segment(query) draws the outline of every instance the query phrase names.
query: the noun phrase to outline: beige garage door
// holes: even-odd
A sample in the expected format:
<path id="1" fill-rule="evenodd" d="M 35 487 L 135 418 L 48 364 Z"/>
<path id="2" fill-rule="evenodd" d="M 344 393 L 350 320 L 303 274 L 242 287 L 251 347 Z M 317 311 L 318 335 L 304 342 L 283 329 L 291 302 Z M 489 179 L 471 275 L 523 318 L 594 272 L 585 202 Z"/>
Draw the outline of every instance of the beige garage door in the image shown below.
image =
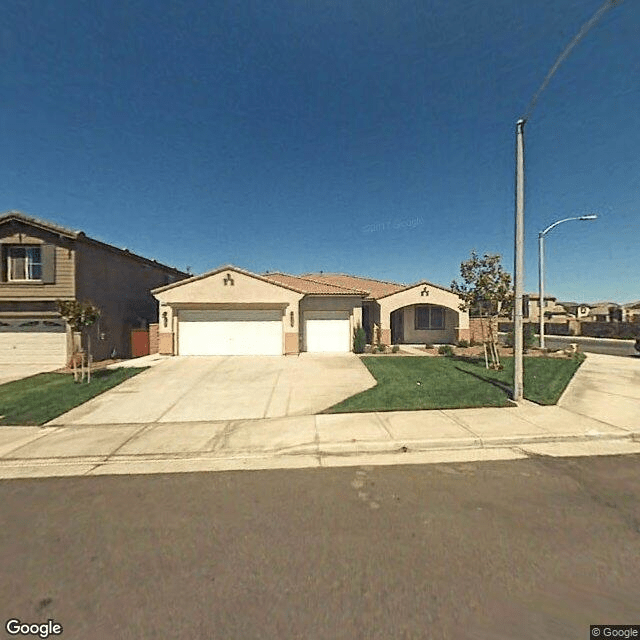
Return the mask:
<path id="1" fill-rule="evenodd" d="M 16 319 L 2 319 L 0 323 L 0 365 L 21 364 L 32 364 L 58 366 L 63 367 L 66 363 L 66 330 L 64 321 L 58 320 Z"/>
<path id="2" fill-rule="evenodd" d="M 350 324 L 348 312 L 336 311 L 316 311 L 314 312 L 305 312 L 305 331 L 306 351 L 311 352 L 351 352 L 350 337 Z"/>
<path id="3" fill-rule="evenodd" d="M 178 351 L 179 355 L 283 355 L 283 335 L 282 310 L 181 310 L 179 314 L 178 343 L 179 347 Z"/>

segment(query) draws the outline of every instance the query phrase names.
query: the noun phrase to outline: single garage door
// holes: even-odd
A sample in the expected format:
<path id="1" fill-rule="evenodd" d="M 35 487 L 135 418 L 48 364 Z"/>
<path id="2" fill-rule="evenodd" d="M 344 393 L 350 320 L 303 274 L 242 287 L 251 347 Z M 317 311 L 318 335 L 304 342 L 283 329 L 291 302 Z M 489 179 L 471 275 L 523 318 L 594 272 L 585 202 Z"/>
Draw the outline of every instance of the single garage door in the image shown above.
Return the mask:
<path id="1" fill-rule="evenodd" d="M 178 340 L 178 354 L 183 355 L 283 355 L 283 335 L 282 310 L 180 310 L 179 315 Z"/>
<path id="2" fill-rule="evenodd" d="M 339 312 L 317 311 L 315 312 L 305 312 L 305 328 L 306 350 L 310 352 L 351 352 L 350 335 L 350 324 L 348 312 Z"/>
<path id="3" fill-rule="evenodd" d="M 21 364 L 30 364 L 65 367 L 67 354 L 66 341 L 66 326 L 63 320 L 15 319 L 1 319 L 0 324 L 0 365 Z"/>

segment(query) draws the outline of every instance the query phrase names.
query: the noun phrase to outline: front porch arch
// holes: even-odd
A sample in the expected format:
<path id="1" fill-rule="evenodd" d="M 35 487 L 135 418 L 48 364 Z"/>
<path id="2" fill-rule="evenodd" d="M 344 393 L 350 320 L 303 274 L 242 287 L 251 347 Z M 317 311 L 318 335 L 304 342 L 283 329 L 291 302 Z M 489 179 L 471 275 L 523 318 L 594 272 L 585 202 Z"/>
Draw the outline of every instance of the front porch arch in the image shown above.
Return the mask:
<path id="1" fill-rule="evenodd" d="M 414 343 L 454 343 L 463 339 L 469 340 L 469 323 L 468 312 L 460 310 L 461 299 L 453 292 L 429 283 L 423 282 L 400 291 L 378 299 L 382 342 L 388 345 L 395 342 Z"/>

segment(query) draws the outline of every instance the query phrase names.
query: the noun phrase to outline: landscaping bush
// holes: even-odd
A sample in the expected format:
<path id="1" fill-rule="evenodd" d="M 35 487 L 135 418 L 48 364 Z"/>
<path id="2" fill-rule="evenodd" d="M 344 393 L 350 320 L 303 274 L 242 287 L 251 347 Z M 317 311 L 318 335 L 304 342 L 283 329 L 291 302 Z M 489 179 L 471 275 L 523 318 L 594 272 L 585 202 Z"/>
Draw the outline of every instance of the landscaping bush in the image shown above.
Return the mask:
<path id="1" fill-rule="evenodd" d="M 426 343 L 425 345 L 425 349 L 433 349 L 434 347 L 434 345 L 430 343 Z"/>
<path id="2" fill-rule="evenodd" d="M 439 355 L 443 355 L 449 357 L 449 356 L 453 356 L 453 350 L 452 346 L 447 344 L 448 345 L 440 345 L 438 349 L 438 353 Z"/>
<path id="3" fill-rule="evenodd" d="M 353 348 L 354 352 L 358 354 L 364 353 L 366 344 L 366 335 L 364 329 L 359 325 L 354 329 Z"/>
<path id="4" fill-rule="evenodd" d="M 383 353 L 385 352 L 387 347 L 383 344 L 379 344 L 377 347 L 378 352 Z"/>
<path id="5" fill-rule="evenodd" d="M 537 339 L 535 335 L 534 328 L 532 324 L 524 324 L 523 329 L 523 347 L 525 351 L 530 348 L 537 345 Z M 512 328 L 507 334 L 505 338 L 505 344 L 509 347 L 514 348 L 514 331 Z"/>
<path id="6" fill-rule="evenodd" d="M 476 342 L 473 338 L 469 341 L 469 346 L 472 347 L 476 346 L 480 343 Z"/>
<path id="7" fill-rule="evenodd" d="M 467 348 L 469 345 L 468 341 L 466 339 L 462 339 L 457 342 L 457 346 L 463 348 Z"/>
<path id="8" fill-rule="evenodd" d="M 392 349 L 392 353 L 398 353 L 399 351 L 399 346 L 397 345 L 393 345 Z"/>

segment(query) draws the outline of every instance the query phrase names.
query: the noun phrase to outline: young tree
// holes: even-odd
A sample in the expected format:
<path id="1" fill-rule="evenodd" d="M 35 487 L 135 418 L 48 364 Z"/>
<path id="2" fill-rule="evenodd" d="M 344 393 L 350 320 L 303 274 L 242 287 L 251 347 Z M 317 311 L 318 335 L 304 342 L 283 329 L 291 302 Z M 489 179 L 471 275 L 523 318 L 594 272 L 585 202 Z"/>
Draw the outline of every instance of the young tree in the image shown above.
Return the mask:
<path id="1" fill-rule="evenodd" d="M 472 251 L 470 259 L 460 264 L 461 284 L 454 280 L 451 284 L 452 291 L 459 295 L 463 302 L 460 307 L 463 311 L 469 310 L 478 314 L 483 318 L 488 318 L 488 334 L 483 340 L 485 348 L 485 359 L 488 369 L 489 365 L 486 356 L 487 347 L 491 356 L 492 368 L 501 368 L 498 351 L 496 325 L 498 315 L 508 313 L 512 310 L 514 297 L 510 274 L 506 273 L 501 264 L 501 256 L 496 254 L 485 254 L 481 259 L 476 252 Z"/>
<path id="2" fill-rule="evenodd" d="M 79 332 L 84 339 L 85 330 L 96 322 L 100 316 L 100 310 L 96 306 L 89 302 L 80 303 L 76 300 L 65 301 L 59 300 L 57 302 L 58 311 L 70 326 L 73 332 Z M 87 337 L 87 347 L 89 367 L 88 383 L 90 381 L 91 346 L 89 335 Z M 75 362 L 75 341 L 73 341 L 73 353 L 72 357 Z"/>

